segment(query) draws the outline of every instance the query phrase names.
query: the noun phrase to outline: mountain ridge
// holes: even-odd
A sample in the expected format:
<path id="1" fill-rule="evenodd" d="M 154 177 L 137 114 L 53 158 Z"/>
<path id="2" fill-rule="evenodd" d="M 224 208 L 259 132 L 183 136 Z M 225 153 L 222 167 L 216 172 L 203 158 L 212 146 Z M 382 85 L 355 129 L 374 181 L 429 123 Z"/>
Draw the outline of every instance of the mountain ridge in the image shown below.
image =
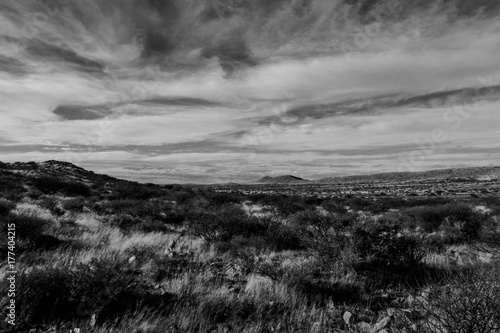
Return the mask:
<path id="1" fill-rule="evenodd" d="M 277 177 L 266 176 L 258 180 L 256 183 L 305 183 L 310 181 L 296 176 L 290 175 L 284 175 L 282 176 L 275 176 Z"/>
<path id="2" fill-rule="evenodd" d="M 371 174 L 346 176 L 326 177 L 315 180 L 308 180 L 296 176 L 288 175 L 272 177 L 266 176 L 253 183 L 272 183 L 276 184 L 297 183 L 326 184 L 341 182 L 383 181 L 409 181 L 414 180 L 437 179 L 447 180 L 448 179 L 469 179 L 473 180 L 496 179 L 500 179 L 500 166 L 486 166 L 482 167 L 471 167 L 457 168 L 437 169 L 425 171 L 411 172 L 387 172 Z"/>

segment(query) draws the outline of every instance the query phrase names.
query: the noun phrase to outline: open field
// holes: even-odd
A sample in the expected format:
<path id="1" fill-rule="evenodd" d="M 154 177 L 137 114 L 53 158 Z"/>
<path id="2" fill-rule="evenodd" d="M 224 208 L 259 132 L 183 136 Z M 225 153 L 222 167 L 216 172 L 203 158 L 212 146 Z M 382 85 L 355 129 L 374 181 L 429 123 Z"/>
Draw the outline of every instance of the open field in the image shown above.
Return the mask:
<path id="1" fill-rule="evenodd" d="M 15 252 L 15 326 L 2 320 L 0 330 L 7 332 L 366 332 L 500 332 L 500 202 L 497 179 L 477 179 L 394 181 L 348 181 L 329 184 L 264 184 L 197 186 L 139 184 L 92 173 L 68 163 L 51 161 L 43 163 L 0 164 L 0 203 L 2 262 L 0 291 L 3 318 L 8 318 L 8 252 Z M 8 229 L 15 229 L 15 248 L 8 241 Z"/>

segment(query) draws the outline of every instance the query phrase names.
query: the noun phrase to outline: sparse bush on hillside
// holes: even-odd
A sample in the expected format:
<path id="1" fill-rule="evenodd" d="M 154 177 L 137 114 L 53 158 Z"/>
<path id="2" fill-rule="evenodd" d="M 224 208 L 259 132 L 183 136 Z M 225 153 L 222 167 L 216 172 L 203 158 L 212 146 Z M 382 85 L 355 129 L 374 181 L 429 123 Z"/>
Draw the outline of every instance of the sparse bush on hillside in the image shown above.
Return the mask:
<path id="1" fill-rule="evenodd" d="M 69 196 L 88 196 L 91 194 L 90 190 L 88 186 L 82 183 L 74 181 L 65 181 L 57 177 L 53 176 L 44 176 L 40 177 L 34 178 L 32 180 L 33 184 L 37 189 L 46 194 L 53 194 L 59 192 Z"/>
<path id="2" fill-rule="evenodd" d="M 59 207 L 59 205 L 58 201 L 54 198 L 49 196 L 44 196 L 46 197 L 41 198 L 38 203 L 40 207 L 44 208 L 50 211 L 53 215 L 57 216 L 61 216 L 64 215 L 65 211 Z"/>
<path id="3" fill-rule="evenodd" d="M 216 192 L 214 193 L 207 193 L 206 196 L 210 201 L 211 205 L 215 206 L 219 206 L 227 204 L 237 204 L 245 200 L 243 198 L 241 195 L 233 193 Z"/>
<path id="4" fill-rule="evenodd" d="M 262 218 L 260 222 L 262 225 L 266 227 L 266 242 L 273 248 L 278 251 L 289 250 L 299 250 L 305 247 L 300 237 L 301 236 L 300 229 L 289 225 L 285 225 L 282 221 L 278 219 L 268 218 Z"/>
<path id="5" fill-rule="evenodd" d="M 71 181 L 66 183 L 63 189 L 63 193 L 69 196 L 80 196 L 87 197 L 91 195 L 91 192 L 89 187 L 83 183 Z"/>
<path id="6" fill-rule="evenodd" d="M 216 210 L 212 209 L 206 210 L 196 210 L 188 213 L 187 220 L 188 229 L 195 235 L 201 237 L 207 242 L 220 241 L 227 241 L 234 237 L 239 236 L 249 237 L 257 235 L 261 236 L 265 234 L 266 228 L 255 218 L 247 216 L 240 206 L 226 205 Z"/>
<path id="7" fill-rule="evenodd" d="M 126 215 L 138 219 L 158 221 L 162 222 L 165 224 L 180 225 L 185 219 L 185 212 L 182 208 L 167 201 L 156 200 L 154 199 L 147 200 L 125 199 L 118 200 L 113 200 L 99 203 L 93 207 L 99 214 L 112 215 Z"/>
<path id="8" fill-rule="evenodd" d="M 131 214 L 117 214 L 119 215 L 114 215 L 109 219 L 109 223 L 113 226 L 117 227 L 121 230 L 126 233 L 137 232 L 167 232 L 171 230 L 164 222 L 148 217 L 142 218 L 130 215 Z"/>
<path id="9" fill-rule="evenodd" d="M 15 223 L 16 235 L 19 239 L 28 240 L 35 240 L 42 235 L 45 230 L 51 222 L 51 221 L 45 219 L 38 216 L 33 212 L 25 212 L 23 211 L 18 213 L 9 215 L 8 218 L 3 219 L 3 223 L 7 224 L 10 223 Z"/>
<path id="10" fill-rule="evenodd" d="M 22 176 L 15 174 L 11 172 L 2 170 L 0 174 L 0 196 L 8 200 L 14 201 L 16 202 L 22 199 L 27 190 L 23 187 L 23 180 Z"/>
<path id="11" fill-rule="evenodd" d="M 303 197 L 296 196 L 278 195 L 267 195 L 263 196 L 256 195 L 252 196 L 249 196 L 249 199 L 254 202 L 261 204 L 261 205 L 271 207 L 275 215 L 287 216 L 307 209 L 311 208 L 311 204 L 307 202 Z"/>
<path id="12" fill-rule="evenodd" d="M 81 264 L 74 270 L 54 268 L 35 269 L 27 273 L 22 271 L 17 278 L 17 292 L 16 299 L 18 322 L 18 327 L 42 324 L 49 321 L 78 320 L 89 318 L 92 314 L 96 315 L 98 322 L 113 318 L 119 315 L 123 316 L 128 311 L 147 306 L 148 294 L 148 287 L 142 280 L 123 271 L 123 263 L 115 261 L 105 260 L 99 261 L 94 259 L 90 264 L 85 265 Z M 163 302 L 159 301 L 153 306 L 161 306 Z"/>
<path id="13" fill-rule="evenodd" d="M 426 253 L 422 245 L 422 239 L 417 236 L 403 234 L 401 226 L 397 225 L 390 225 L 373 222 L 355 228 L 353 235 L 354 247 L 356 253 L 361 263 L 367 263 L 382 268 L 393 268 L 397 267 L 406 268 L 416 267 L 420 265 Z"/>
<path id="14" fill-rule="evenodd" d="M 83 211 L 85 207 L 86 207 L 90 204 L 88 202 L 85 198 L 81 197 L 77 197 L 77 198 L 67 200 L 63 202 L 63 207 L 66 211 L 79 213 Z"/>
<path id="15" fill-rule="evenodd" d="M 426 232 L 433 232 L 442 229 L 452 231 L 453 228 L 461 234 L 460 241 L 468 242 L 472 242 L 479 239 L 482 227 L 488 222 L 489 217 L 481 212 L 476 211 L 467 204 L 448 204 L 440 206 L 424 206 L 412 208 L 403 211 L 404 214 L 408 216 L 414 221 L 414 225 L 420 226 Z"/>
<path id="16" fill-rule="evenodd" d="M 109 220 L 110 225 L 117 227 L 123 231 L 128 232 L 132 230 L 135 227 L 143 222 L 143 219 L 129 215 L 130 214 L 119 214 L 117 215 L 113 215 Z"/>
<path id="17" fill-rule="evenodd" d="M 458 204 L 454 205 L 449 205 L 449 211 L 448 220 L 445 222 L 448 224 L 457 226 L 460 231 L 465 242 L 472 242 L 479 239 L 482 227 L 487 222 L 488 218 L 487 216 L 480 212 L 476 211 L 471 207 L 467 205 L 461 204 L 463 205 Z"/>
<path id="18" fill-rule="evenodd" d="M 444 220 L 449 214 L 449 210 L 447 205 L 440 206 L 423 206 L 411 208 L 403 211 L 414 220 L 417 226 L 421 227 L 424 231 L 430 233 L 438 230 L 438 229 L 444 221 Z"/>
<path id="19" fill-rule="evenodd" d="M 448 332 L 467 333 L 471 332 L 492 333 L 499 332 L 500 328 L 500 285 L 500 272 L 498 266 L 480 268 L 474 271 L 465 271 L 450 277 L 445 283 L 431 288 L 429 293 L 413 302 L 413 310 L 420 314 L 419 319 L 415 322 L 404 316 L 399 318 L 397 326 L 405 331 L 416 332 L 415 327 L 420 332 L 429 333 L 433 332 L 443 333 Z"/>
<path id="20" fill-rule="evenodd" d="M 121 182 L 114 185 L 111 189 L 111 193 L 107 198 L 111 200 L 130 199 L 141 200 L 145 200 L 156 197 L 160 197 L 166 194 L 164 189 L 157 185 L 146 186 L 145 184 L 141 184 L 132 182 Z"/>
<path id="21" fill-rule="evenodd" d="M 297 213 L 293 218 L 294 225 L 301 230 L 301 238 L 304 245 L 309 248 L 317 252 L 318 257 L 325 265 L 329 266 L 335 264 L 340 258 L 343 252 L 350 244 L 351 240 L 347 234 L 348 228 L 356 221 L 356 215 L 352 214 L 325 214 L 317 210 L 308 210 Z"/>
<path id="22" fill-rule="evenodd" d="M 326 200 L 328 201 L 324 201 L 321 206 L 327 211 L 331 213 L 344 214 L 348 213 L 347 212 L 347 210 L 344 205 L 333 200 Z"/>
<path id="23" fill-rule="evenodd" d="M 42 177 L 34 178 L 33 181 L 34 186 L 42 192 L 47 194 L 54 193 L 61 190 L 65 187 L 65 182 L 59 178 L 58 177 L 48 176 L 44 176 Z"/>
<path id="24" fill-rule="evenodd" d="M 7 200 L 1 199 L 0 200 L 0 217 L 3 218 L 7 216 L 11 211 L 15 209 L 16 206 L 17 205 Z"/>

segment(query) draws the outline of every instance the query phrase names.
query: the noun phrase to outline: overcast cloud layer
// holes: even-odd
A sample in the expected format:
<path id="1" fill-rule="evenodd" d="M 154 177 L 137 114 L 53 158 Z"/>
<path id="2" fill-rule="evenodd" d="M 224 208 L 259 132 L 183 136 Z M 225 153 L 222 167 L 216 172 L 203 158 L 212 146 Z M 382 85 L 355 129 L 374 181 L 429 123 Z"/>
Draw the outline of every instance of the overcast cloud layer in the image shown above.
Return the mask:
<path id="1" fill-rule="evenodd" d="M 161 183 L 182 182 L 205 183 L 254 180 L 266 175 L 290 174 L 314 179 L 330 176 L 391 171 L 417 171 L 438 168 L 500 164 L 500 2 L 496 0 L 420 0 L 416 1 L 348 0 L 55 0 L 3 0 L 0 4 L 0 161 L 19 161 L 66 160 L 96 171 L 135 180 Z"/>

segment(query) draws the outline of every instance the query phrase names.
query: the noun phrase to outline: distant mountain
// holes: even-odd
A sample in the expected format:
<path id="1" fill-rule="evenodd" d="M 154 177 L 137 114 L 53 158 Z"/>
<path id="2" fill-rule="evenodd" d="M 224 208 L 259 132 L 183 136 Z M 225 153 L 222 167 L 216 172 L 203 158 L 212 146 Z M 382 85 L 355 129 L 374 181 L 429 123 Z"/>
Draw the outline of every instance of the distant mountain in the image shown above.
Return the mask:
<path id="1" fill-rule="evenodd" d="M 489 180 L 500 179 L 500 167 L 496 166 L 488 166 L 486 167 L 476 167 L 460 168 L 442 169 L 419 172 L 393 172 L 365 175 L 338 177 L 329 177 L 314 181 L 314 183 L 334 183 L 357 182 L 384 181 L 410 181 L 430 179 L 437 180 Z"/>
<path id="2" fill-rule="evenodd" d="M 306 183 L 310 181 L 302 178 L 291 175 L 285 175 L 283 176 L 272 177 L 268 176 L 264 177 L 257 181 L 256 183 L 277 184 L 285 184 L 302 183 Z"/>

